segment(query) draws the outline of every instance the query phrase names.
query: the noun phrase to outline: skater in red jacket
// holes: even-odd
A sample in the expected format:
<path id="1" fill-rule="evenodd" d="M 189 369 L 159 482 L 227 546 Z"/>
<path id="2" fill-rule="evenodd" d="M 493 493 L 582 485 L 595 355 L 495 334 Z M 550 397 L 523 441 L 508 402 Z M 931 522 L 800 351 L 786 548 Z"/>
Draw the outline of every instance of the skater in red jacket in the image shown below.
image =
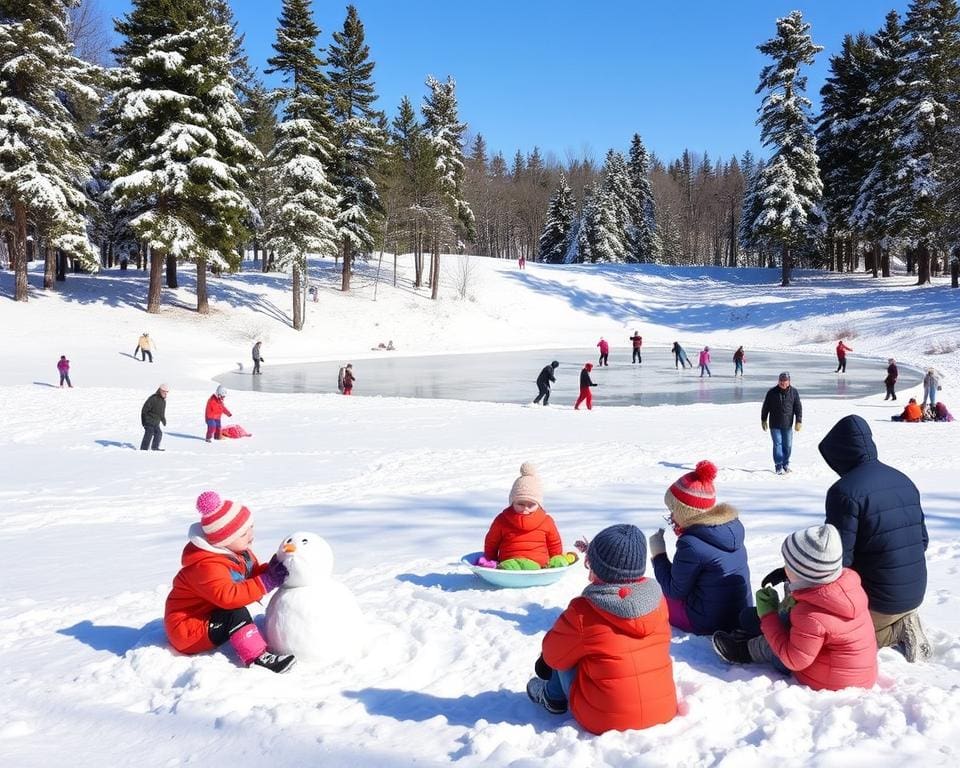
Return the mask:
<path id="1" fill-rule="evenodd" d="M 579 409 L 581 403 L 585 402 L 588 410 L 592 410 L 592 395 L 591 388 L 597 385 L 592 381 L 590 374 L 594 364 L 587 362 L 580 373 L 580 393 L 575 405 L 575 410 Z"/>

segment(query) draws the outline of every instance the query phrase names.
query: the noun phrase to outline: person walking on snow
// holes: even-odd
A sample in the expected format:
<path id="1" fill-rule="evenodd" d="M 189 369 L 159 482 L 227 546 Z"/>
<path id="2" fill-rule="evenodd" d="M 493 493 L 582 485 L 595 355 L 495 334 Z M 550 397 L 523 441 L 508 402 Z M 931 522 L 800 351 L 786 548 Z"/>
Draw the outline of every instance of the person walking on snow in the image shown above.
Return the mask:
<path id="1" fill-rule="evenodd" d="M 711 359 L 709 347 L 705 346 L 699 354 L 700 377 L 702 378 L 705 371 L 708 377 L 713 377 L 709 367 Z"/>
<path id="2" fill-rule="evenodd" d="M 227 408 L 224 402 L 227 392 L 224 386 L 220 385 L 207 401 L 205 412 L 205 417 L 207 428 L 205 440 L 209 443 L 212 437 L 217 440 L 221 440 L 221 421 L 223 415 L 232 416 L 232 414 Z"/>
<path id="3" fill-rule="evenodd" d="M 791 427 L 799 433 L 802 426 L 802 405 L 798 391 L 791 386 L 790 374 L 786 371 L 779 374 L 778 385 L 770 389 L 765 396 L 761 413 L 762 428 L 765 432 L 769 429 L 773 444 L 773 457 L 776 474 L 790 473 L 790 459 L 792 447 L 792 438 Z"/>
<path id="4" fill-rule="evenodd" d="M 353 373 L 352 363 L 348 363 L 343 370 L 342 389 L 342 393 L 347 396 L 351 395 L 354 382 L 357 380 Z"/>
<path id="5" fill-rule="evenodd" d="M 743 346 L 741 344 L 735 352 L 733 356 L 733 360 L 735 364 L 735 376 L 743 376 L 743 364 L 745 360 L 745 354 Z"/>
<path id="6" fill-rule="evenodd" d="M 894 358 L 889 358 L 888 361 L 887 374 L 884 380 L 886 391 L 885 401 L 891 399 L 895 401 L 896 400 L 895 385 L 898 378 L 898 369 Z"/>
<path id="7" fill-rule="evenodd" d="M 675 357 L 675 368 L 688 367 L 693 368 L 692 364 L 679 342 L 673 342 L 672 351 Z"/>
<path id="8" fill-rule="evenodd" d="M 152 351 L 154 347 L 148 333 L 144 332 L 138 340 L 138 342 L 134 352 L 134 357 L 136 360 L 138 350 L 141 354 L 141 360 L 145 362 L 148 356 L 152 364 L 153 360 Z"/>
<path id="9" fill-rule="evenodd" d="M 598 366 L 608 366 L 609 343 L 602 337 L 596 345 L 599 349 L 599 355 Z"/>
<path id="10" fill-rule="evenodd" d="M 252 375 L 261 375 L 260 364 L 264 359 L 261 354 L 261 341 L 257 341 L 252 348 L 252 358 L 254 366 Z"/>
<path id="11" fill-rule="evenodd" d="M 632 343 L 633 354 L 632 359 L 632 363 L 642 364 L 641 350 L 642 346 L 642 335 L 641 337 L 635 329 L 633 334 L 629 339 Z"/>
<path id="12" fill-rule="evenodd" d="M 161 384 L 157 391 L 146 399 L 142 407 L 141 414 L 141 422 L 144 429 L 144 435 L 141 443 L 140 450 L 146 450 L 150 449 L 155 451 L 164 450 L 159 447 L 162 439 L 162 432 L 160 425 L 166 426 L 165 409 L 169 387 L 165 384 Z"/>
<path id="13" fill-rule="evenodd" d="M 592 363 L 587 362 L 584 366 L 580 374 L 580 392 L 574 409 L 578 410 L 581 403 L 585 402 L 588 410 L 592 410 L 592 395 L 591 388 L 597 385 L 592 380 L 590 374 L 593 367 Z"/>
<path id="14" fill-rule="evenodd" d="M 846 372 L 846 353 L 854 350 L 848 347 L 844 344 L 842 338 L 838 342 L 836 349 L 836 353 L 838 361 L 838 367 L 835 372 L 837 373 Z"/>
<path id="15" fill-rule="evenodd" d="M 59 386 L 62 388 L 65 382 L 69 388 L 72 388 L 72 384 L 69 377 L 70 361 L 62 354 L 57 364 L 60 380 Z"/>
<path id="16" fill-rule="evenodd" d="M 553 361 L 542 369 L 536 381 L 538 389 L 538 394 L 532 403 L 537 404 L 541 402 L 546 407 L 549 403 L 550 394 L 551 388 L 551 383 L 556 383 L 554 372 L 559 365 L 559 361 Z"/>

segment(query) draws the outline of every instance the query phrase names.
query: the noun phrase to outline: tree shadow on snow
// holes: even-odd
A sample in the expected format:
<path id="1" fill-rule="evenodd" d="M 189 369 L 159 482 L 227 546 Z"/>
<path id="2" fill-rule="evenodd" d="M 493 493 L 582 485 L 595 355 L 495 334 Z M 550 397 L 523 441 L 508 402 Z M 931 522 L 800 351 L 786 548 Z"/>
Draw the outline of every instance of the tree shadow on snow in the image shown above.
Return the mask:
<path id="1" fill-rule="evenodd" d="M 451 592 L 494 589 L 494 587 L 473 574 L 451 573 L 439 573 L 419 574 L 405 573 L 395 576 L 398 581 L 410 583 L 427 588 L 439 588 L 443 591 Z"/>
<path id="2" fill-rule="evenodd" d="M 135 647 L 142 646 L 166 645 L 162 619 L 156 619 L 139 628 L 109 625 L 97 625 L 86 619 L 72 626 L 58 629 L 56 633 L 74 638 L 98 651 L 108 651 L 118 656 L 122 656 Z"/>
<path id="3" fill-rule="evenodd" d="M 502 610 L 486 609 L 479 610 L 480 613 L 496 616 L 506 621 L 515 623 L 518 630 L 526 635 L 536 635 L 547 631 L 552 627 L 560 612 L 558 608 L 546 608 L 538 604 L 529 603 L 522 607 L 527 612 L 523 613 L 510 612 Z"/>
<path id="4" fill-rule="evenodd" d="M 102 439 L 98 439 L 94 442 L 103 447 L 112 447 L 133 449 L 135 450 L 138 448 L 133 443 Z"/>

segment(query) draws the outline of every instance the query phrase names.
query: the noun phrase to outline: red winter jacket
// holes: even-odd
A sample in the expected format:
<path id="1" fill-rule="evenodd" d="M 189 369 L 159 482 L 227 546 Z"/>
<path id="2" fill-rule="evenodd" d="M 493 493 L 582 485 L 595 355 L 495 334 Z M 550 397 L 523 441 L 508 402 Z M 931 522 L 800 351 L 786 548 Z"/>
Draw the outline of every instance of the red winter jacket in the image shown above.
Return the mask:
<path id="1" fill-rule="evenodd" d="M 542 648 L 544 661 L 554 669 L 565 670 L 577 666 L 569 695 L 570 709 L 577 722 L 592 733 L 645 728 L 672 720 L 677 712 L 677 701 L 670 654 L 671 633 L 666 602 L 655 580 L 645 578 L 631 584 L 593 584 L 572 601 L 545 636 Z"/>
<path id="2" fill-rule="evenodd" d="M 246 550 L 244 556 L 210 545 L 203 537 L 199 523 L 191 527 L 190 541 L 183 550 L 181 561 L 182 567 L 173 580 L 173 586 L 166 600 L 164 626 L 171 645 L 181 653 L 190 654 L 212 649 L 213 645 L 207 636 L 210 614 L 219 609 L 234 609 L 244 607 L 263 598 L 266 592 L 258 576 L 266 571 L 268 566 L 258 562 L 252 551 Z"/>
<path id="3" fill-rule="evenodd" d="M 876 683 L 878 673 L 876 636 L 868 606 L 868 599 L 858 574 L 850 568 L 844 568 L 838 580 L 826 585 L 792 591 L 796 604 L 789 614 L 790 628 L 786 628 L 776 612 L 765 615 L 761 621 L 762 630 L 772 649 L 785 666 L 793 671 L 798 681 L 814 689 L 838 690 L 847 687 L 870 688 Z"/>
<path id="4" fill-rule="evenodd" d="M 486 558 L 499 561 L 521 557 L 530 559 L 545 567 L 551 556 L 563 554 L 561 538 L 554 521 L 540 506 L 529 514 L 516 513 L 511 505 L 500 513 L 494 520 L 485 538 L 484 547 L 484 554 Z"/>
<path id="5" fill-rule="evenodd" d="M 841 342 L 838 342 L 836 349 L 836 354 L 838 358 L 845 358 L 847 351 L 854 351 Z"/>
<path id="6" fill-rule="evenodd" d="M 221 419 L 223 415 L 232 416 L 232 414 L 226 407 L 221 397 L 213 393 L 207 401 L 205 412 L 205 419 Z"/>

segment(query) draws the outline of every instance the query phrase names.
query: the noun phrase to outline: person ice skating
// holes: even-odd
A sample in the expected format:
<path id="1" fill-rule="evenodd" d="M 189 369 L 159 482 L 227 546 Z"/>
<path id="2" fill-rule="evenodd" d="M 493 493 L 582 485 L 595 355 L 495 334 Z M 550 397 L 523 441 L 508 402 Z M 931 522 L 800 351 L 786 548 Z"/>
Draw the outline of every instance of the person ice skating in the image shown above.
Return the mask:
<path id="1" fill-rule="evenodd" d="M 698 634 L 710 634 L 719 629 L 732 629 L 738 626 L 741 611 L 751 604 L 750 578 L 747 554 L 744 544 L 745 532 L 736 509 L 728 504 L 717 504 L 714 483 L 717 467 L 709 461 L 700 461 L 694 471 L 684 475 L 667 489 L 664 500 L 677 541 L 673 562 L 667 557 L 663 528 L 650 536 L 649 549 L 655 576 L 667 602 L 671 624 L 681 630 Z"/>
<path id="2" fill-rule="evenodd" d="M 886 391 L 885 401 L 891 399 L 895 401 L 896 400 L 895 385 L 898 378 L 898 369 L 894 358 L 889 358 L 888 361 L 887 374 L 884 380 Z"/>
<path id="3" fill-rule="evenodd" d="M 580 373 L 580 386 L 579 395 L 575 405 L 574 409 L 578 410 L 581 404 L 585 402 L 588 410 L 592 410 L 592 392 L 591 388 L 597 385 L 592 380 L 590 374 L 593 367 L 592 363 L 586 363 Z"/>
<path id="4" fill-rule="evenodd" d="M 215 491 L 206 491 L 198 497 L 196 504 L 201 520 L 189 527 L 189 540 L 181 555 L 181 566 L 165 603 L 164 626 L 169 642 L 178 652 L 189 655 L 211 650 L 229 642 L 245 666 L 259 666 L 278 673 L 287 671 L 296 661 L 293 655 L 278 655 L 270 651 L 246 606 L 259 600 L 284 583 L 288 574 L 286 566 L 278 560 L 260 564 L 250 547 L 254 539 L 252 516 L 248 508 L 234 501 L 222 500 Z"/>
<path id="5" fill-rule="evenodd" d="M 709 367 L 711 360 L 710 350 L 708 346 L 706 346 L 699 352 L 699 358 L 700 376 L 702 379 L 705 371 L 708 377 L 713 377 Z"/>
<path id="6" fill-rule="evenodd" d="M 828 489 L 825 502 L 826 521 L 839 529 L 843 550 L 843 564 L 858 573 L 866 593 L 879 647 L 896 646 L 910 662 L 931 658 L 932 650 L 921 625 L 918 610 L 923 601 L 927 580 L 925 553 L 929 541 L 918 489 L 905 474 L 881 462 L 869 426 L 859 415 L 849 415 L 839 420 L 818 445 L 825 462 L 841 477 Z"/>
<path id="7" fill-rule="evenodd" d="M 677 699 L 670 654 L 671 634 L 666 603 L 657 582 L 644 576 L 647 552 L 644 534 L 634 525 L 617 524 L 600 531 L 589 545 L 585 560 L 591 583 L 565 609 L 542 640 L 542 653 L 535 666 L 536 676 L 527 683 L 528 698 L 553 714 L 565 714 L 569 708 L 577 722 L 591 734 L 646 728 L 672 720 L 677 715 Z"/>
<path id="8" fill-rule="evenodd" d="M 853 349 L 845 345 L 842 339 L 839 339 L 836 348 L 836 354 L 838 361 L 838 366 L 835 373 L 846 372 L 846 352 L 853 352 Z"/>
<path id="9" fill-rule="evenodd" d="M 598 366 L 608 366 L 609 344 L 602 336 L 596 346 L 599 348 L 599 355 Z"/>
<path id="10" fill-rule="evenodd" d="M 212 437 L 217 440 L 222 440 L 221 432 L 222 428 L 221 422 L 223 415 L 233 416 L 226 406 L 224 402 L 227 392 L 224 386 L 220 385 L 207 401 L 205 411 L 205 419 L 207 427 L 205 440 L 209 443 Z"/>
<path id="11" fill-rule="evenodd" d="M 849 687 L 871 688 L 876 682 L 878 673 L 877 644 L 868 608 L 868 599 L 856 570 L 843 567 L 843 549 L 839 532 L 832 524 L 825 524 L 798 531 L 787 537 L 781 548 L 785 576 L 789 583 L 788 612 L 781 615 L 781 599 L 774 585 L 762 587 L 756 594 L 756 612 L 760 620 L 762 634 L 748 639 L 738 633 L 716 632 L 713 638 L 714 649 L 723 659 L 731 663 L 767 663 L 791 671 L 799 682 L 816 690 L 838 690 Z"/>
<path id="12" fill-rule="evenodd" d="M 140 450 L 161 450 L 160 445 L 162 438 L 162 432 L 160 425 L 166 426 L 165 409 L 169 387 L 165 384 L 161 384 L 157 391 L 146 399 L 142 407 L 141 414 L 141 422 L 144 429 L 144 435 L 141 442 Z"/>
<path id="13" fill-rule="evenodd" d="M 352 394 L 353 383 L 357 380 L 353 372 L 353 368 L 352 363 L 348 363 L 342 370 L 343 371 L 342 380 L 342 386 L 341 388 L 342 394 L 348 396 Z"/>
<path id="14" fill-rule="evenodd" d="M 735 364 L 735 376 L 743 376 L 743 364 L 745 360 L 745 352 L 743 346 L 739 346 L 732 357 Z"/>
<path id="15" fill-rule="evenodd" d="M 252 375 L 261 375 L 260 365 L 264 360 L 261 353 L 261 348 L 262 342 L 257 340 L 252 349 L 253 371 Z"/>
<path id="16" fill-rule="evenodd" d="M 777 386 L 771 388 L 766 394 L 761 412 L 762 430 L 770 430 L 773 446 L 773 457 L 776 474 L 791 473 L 790 462 L 792 450 L 792 436 L 791 427 L 798 432 L 802 429 L 802 405 L 799 392 L 791 386 L 790 373 L 785 371 L 780 373 Z"/>
<path id="17" fill-rule="evenodd" d="M 642 336 L 635 330 L 633 334 L 629 339 L 632 344 L 632 363 L 642 364 L 642 358 L 641 354 L 642 346 Z"/>
<path id="18" fill-rule="evenodd" d="M 917 402 L 915 398 L 910 398 L 907 404 L 901 413 L 891 416 L 891 420 L 901 422 L 913 422 L 918 423 L 923 421 L 923 410 Z"/>
<path id="19" fill-rule="evenodd" d="M 542 482 L 533 464 L 525 461 L 520 468 L 520 476 L 514 481 L 509 494 L 509 505 L 493 521 L 484 539 L 484 561 L 477 564 L 508 570 L 530 569 L 552 567 L 564 567 L 569 564 L 563 554 L 562 541 L 553 518 L 544 510 Z"/>
<path id="20" fill-rule="evenodd" d="M 940 378 L 934 368 L 928 368 L 924 377 L 923 382 L 924 395 L 922 404 L 927 405 L 929 401 L 930 407 L 935 407 L 937 403 L 937 394 L 940 389 Z"/>
<path id="21" fill-rule="evenodd" d="M 671 350 L 675 357 L 675 368 L 693 367 L 687 355 L 679 342 L 675 341 Z"/>
<path id="22" fill-rule="evenodd" d="M 151 363 L 153 362 L 152 350 L 155 348 L 148 332 L 144 332 L 139 338 L 134 353 L 134 358 L 137 359 L 137 352 L 141 352 L 141 360 L 146 361 L 148 357 Z"/>
<path id="23" fill-rule="evenodd" d="M 538 389 L 538 394 L 532 403 L 536 404 L 542 402 L 543 406 L 548 406 L 551 389 L 551 384 L 556 382 L 555 371 L 559 366 L 559 362 L 555 360 L 542 369 L 536 381 Z"/>
<path id="24" fill-rule="evenodd" d="M 65 355 L 61 355 L 57 365 L 59 376 L 59 386 L 62 388 L 65 382 L 70 389 L 72 385 L 69 374 L 70 368 L 70 362 Z"/>

